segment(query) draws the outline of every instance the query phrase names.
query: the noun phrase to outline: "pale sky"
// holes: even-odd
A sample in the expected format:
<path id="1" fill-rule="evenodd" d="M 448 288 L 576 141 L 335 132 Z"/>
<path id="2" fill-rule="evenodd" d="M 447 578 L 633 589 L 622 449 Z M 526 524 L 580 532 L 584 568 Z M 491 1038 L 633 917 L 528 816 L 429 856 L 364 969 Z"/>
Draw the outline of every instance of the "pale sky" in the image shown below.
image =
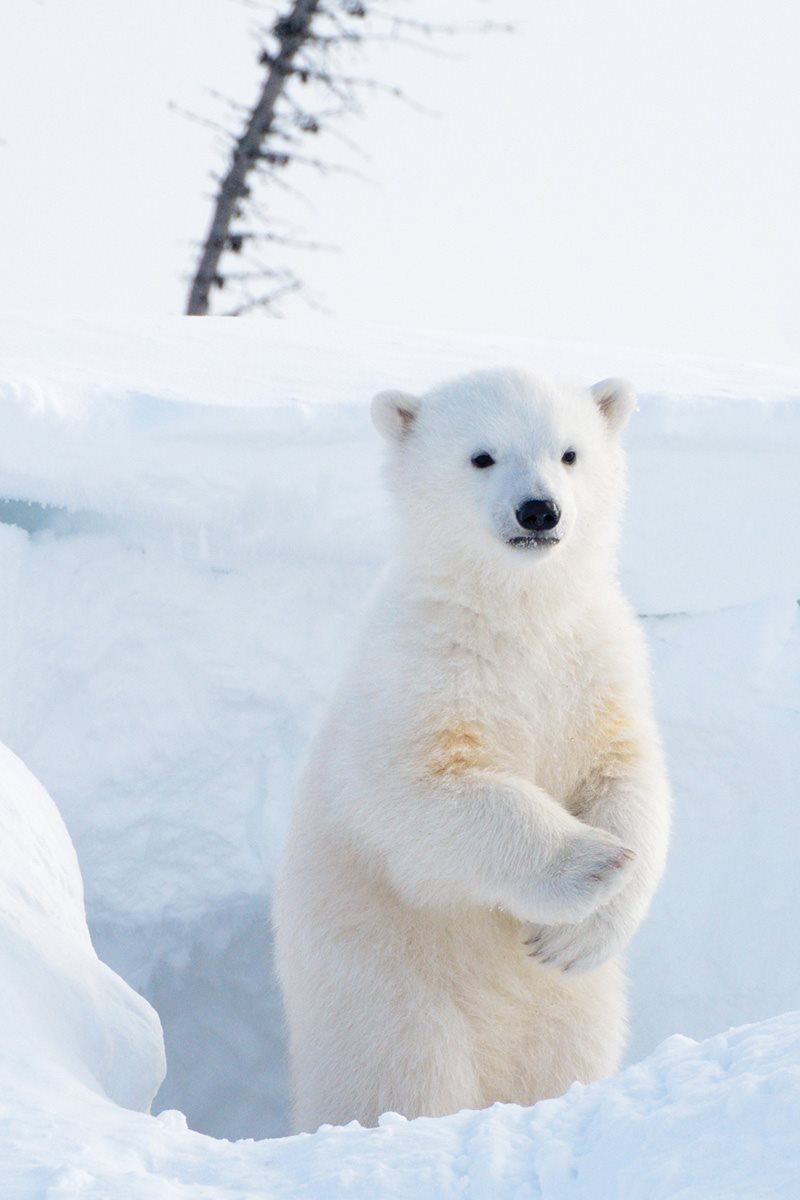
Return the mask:
<path id="1" fill-rule="evenodd" d="M 518 33 L 459 42 L 457 58 L 391 50 L 364 55 L 357 69 L 396 81 L 440 116 L 428 117 L 387 99 L 368 100 L 368 115 L 344 129 L 370 156 L 363 164 L 333 143 L 333 154 L 366 172 L 370 181 L 331 176 L 302 180 L 310 202 L 292 213 L 312 237 L 342 249 L 292 261 L 336 316 L 362 323 L 617 344 L 800 366 L 798 305 L 800 181 L 798 158 L 800 5 L 790 0 L 483 0 L 477 10 L 519 23 Z M 249 103 L 258 83 L 246 6 L 228 0 L 15 0 L 0 8 L 0 311 L 165 314 L 182 311 L 191 248 L 209 220 L 210 171 L 222 163 L 212 132 L 169 111 L 170 101 L 214 118 L 220 113 L 205 89 L 216 89 Z M 438 0 L 421 7 L 451 18 L 467 1 Z M 287 317 L 307 311 L 292 301 Z"/>

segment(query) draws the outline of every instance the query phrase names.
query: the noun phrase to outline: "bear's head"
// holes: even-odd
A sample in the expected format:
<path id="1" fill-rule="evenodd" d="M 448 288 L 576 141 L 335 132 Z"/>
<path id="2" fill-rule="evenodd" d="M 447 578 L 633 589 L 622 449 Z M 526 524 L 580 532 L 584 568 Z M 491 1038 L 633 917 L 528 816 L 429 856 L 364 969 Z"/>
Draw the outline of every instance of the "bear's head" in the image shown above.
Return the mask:
<path id="1" fill-rule="evenodd" d="M 613 564 L 624 485 L 624 466 L 620 433 L 636 403 L 632 386 L 614 378 L 587 388 L 514 370 L 477 372 L 444 384 L 420 398 L 394 391 L 380 393 L 371 404 L 374 424 L 389 443 L 387 474 L 404 543 L 431 566 L 475 566 L 481 570 L 515 575 L 548 565 L 545 574 L 579 556 Z"/>

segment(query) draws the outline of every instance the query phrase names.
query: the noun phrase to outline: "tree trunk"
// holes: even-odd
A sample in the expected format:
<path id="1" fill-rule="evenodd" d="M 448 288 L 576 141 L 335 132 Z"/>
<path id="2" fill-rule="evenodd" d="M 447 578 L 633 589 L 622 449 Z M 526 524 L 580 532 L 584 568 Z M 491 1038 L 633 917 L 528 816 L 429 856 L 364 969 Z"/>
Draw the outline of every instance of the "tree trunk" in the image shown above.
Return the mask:
<path id="1" fill-rule="evenodd" d="M 279 47 L 278 53 L 269 67 L 261 94 L 234 149 L 229 169 L 221 184 L 214 211 L 199 263 L 192 282 L 186 310 L 187 315 L 208 315 L 210 289 L 220 280 L 219 262 L 227 244 L 238 201 L 247 194 L 246 176 L 256 164 L 264 140 L 272 130 L 276 106 L 292 68 L 294 59 L 309 34 L 311 25 L 321 0 L 296 0 L 290 13 L 276 23 L 275 31 Z"/>

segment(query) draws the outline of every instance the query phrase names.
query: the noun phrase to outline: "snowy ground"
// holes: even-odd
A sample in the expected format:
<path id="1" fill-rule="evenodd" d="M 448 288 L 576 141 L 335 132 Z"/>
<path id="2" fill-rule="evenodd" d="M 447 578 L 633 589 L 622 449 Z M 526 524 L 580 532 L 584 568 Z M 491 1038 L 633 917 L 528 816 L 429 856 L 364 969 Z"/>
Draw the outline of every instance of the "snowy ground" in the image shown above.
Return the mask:
<path id="1" fill-rule="evenodd" d="M 800 739 L 800 554 L 800 375 L 728 364 L 671 360 L 617 350 L 488 341 L 478 345 L 413 333 L 371 333 L 339 326 L 170 321 L 113 325 L 4 321 L 0 336 L 0 735 L 52 793 L 78 851 L 93 941 L 102 958 L 154 1003 L 164 1026 L 170 1072 L 154 1108 L 179 1107 L 195 1129 L 224 1136 L 261 1136 L 285 1129 L 282 1032 L 269 963 L 269 894 L 292 788 L 305 743 L 339 667 L 361 598 L 382 559 L 383 510 L 378 480 L 379 447 L 367 424 L 366 401 L 381 386 L 421 387 L 471 366 L 518 362 L 586 379 L 626 373 L 643 396 L 628 438 L 632 478 L 622 572 L 652 644 L 657 699 L 676 795 L 675 837 L 667 879 L 632 952 L 632 1061 L 675 1032 L 699 1039 L 800 1006 L 800 966 L 796 954 Z M 789 1102 L 789 1023 L 780 1021 L 695 1049 L 683 1042 L 605 1086 L 602 1114 L 583 1120 L 600 1092 L 588 1088 L 531 1114 L 508 1110 L 418 1126 L 453 1152 L 442 1197 L 470 1183 L 474 1195 L 497 1195 L 471 1171 L 512 1171 L 536 1148 L 537 1177 L 519 1176 L 515 1197 L 615 1195 L 613 1190 L 586 1192 L 582 1164 L 601 1171 L 607 1121 L 638 1145 L 640 1120 L 653 1121 L 653 1165 L 694 1104 L 731 1124 L 706 1133 L 723 1164 L 764 1113 Z M 256 1193 L 292 1171 L 313 1196 L 314 1171 L 326 1172 L 325 1139 L 333 1139 L 358 1180 L 390 1141 L 408 1147 L 406 1166 L 386 1167 L 385 1196 L 423 1149 L 403 1125 L 372 1134 L 339 1133 L 262 1148 L 228 1147 L 114 1108 L 93 1096 L 103 1113 L 79 1176 L 51 1179 L 51 1196 L 127 1194 L 107 1181 L 143 1137 L 151 1171 L 175 1176 L 174 1190 L 131 1191 L 130 1195 L 245 1195 L 246 1176 Z M 28 1155 L 15 1196 L 44 1195 L 31 1113 L 13 1120 Z M 551 1121 L 564 1125 L 568 1150 L 542 1164 Z M 684 1194 L 656 1188 L 645 1172 L 620 1196 Z M 79 1146 L 82 1107 L 56 1136 Z M 499 1146 L 477 1161 L 463 1143 Z M 558 1190 L 545 1173 L 553 1167 L 573 1190 Z M 53 1111 L 45 1106 L 36 1120 L 55 1130 Z M 685 1195 L 745 1196 L 730 1188 Z M 695 1093 L 686 1080 L 697 1076 L 709 1084 Z"/>
<path id="2" fill-rule="evenodd" d="M 794 1200 L 800 1164 L 796 1117 L 800 1092 L 800 1016 L 796 1014 L 732 1031 L 699 1044 L 677 1036 L 662 1045 L 655 1055 L 604 1084 L 574 1085 L 565 1097 L 527 1109 L 507 1104 L 445 1118 L 412 1121 L 387 1113 L 378 1129 L 324 1127 L 316 1134 L 263 1142 L 216 1140 L 187 1130 L 180 1114 L 169 1112 L 157 1118 L 123 1110 L 74 1085 L 69 1092 L 70 1107 L 50 1095 L 32 1110 L 28 1092 L 5 1094 L 9 1115 L 0 1128 L 1 1171 L 13 1200 L 341 1200 L 461 1200 L 765 1200 Z"/>

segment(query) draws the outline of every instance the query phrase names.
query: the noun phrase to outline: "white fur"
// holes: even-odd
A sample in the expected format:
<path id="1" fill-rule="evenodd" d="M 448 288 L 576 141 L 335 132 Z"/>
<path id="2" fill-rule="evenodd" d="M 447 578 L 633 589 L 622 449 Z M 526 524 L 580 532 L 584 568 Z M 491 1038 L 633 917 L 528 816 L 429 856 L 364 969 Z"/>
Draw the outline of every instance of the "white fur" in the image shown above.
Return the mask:
<path id="1" fill-rule="evenodd" d="M 624 477 L 619 431 L 635 403 L 630 385 L 606 380 L 591 391 L 514 371 L 495 371 L 455 380 L 420 399 L 384 392 L 373 403 L 374 422 L 389 442 L 387 476 L 395 507 L 396 533 L 390 564 L 370 603 L 356 655 L 315 744 L 300 790 L 276 898 L 276 954 L 288 1019 L 296 1127 L 313 1131 L 321 1122 L 374 1124 L 382 1111 L 435 1115 L 505 1100 L 528 1104 L 614 1071 L 621 1057 L 627 1016 L 620 954 L 644 915 L 663 867 L 668 837 L 668 788 L 651 708 L 644 641 L 617 582 L 615 563 Z M 559 544 L 509 545 L 522 531 L 513 514 L 525 498 L 554 499 L 561 511 Z M 478 451 L 491 454 L 496 464 L 481 471 L 470 462 Z M 561 462 L 568 448 L 578 453 L 573 466 Z"/>

